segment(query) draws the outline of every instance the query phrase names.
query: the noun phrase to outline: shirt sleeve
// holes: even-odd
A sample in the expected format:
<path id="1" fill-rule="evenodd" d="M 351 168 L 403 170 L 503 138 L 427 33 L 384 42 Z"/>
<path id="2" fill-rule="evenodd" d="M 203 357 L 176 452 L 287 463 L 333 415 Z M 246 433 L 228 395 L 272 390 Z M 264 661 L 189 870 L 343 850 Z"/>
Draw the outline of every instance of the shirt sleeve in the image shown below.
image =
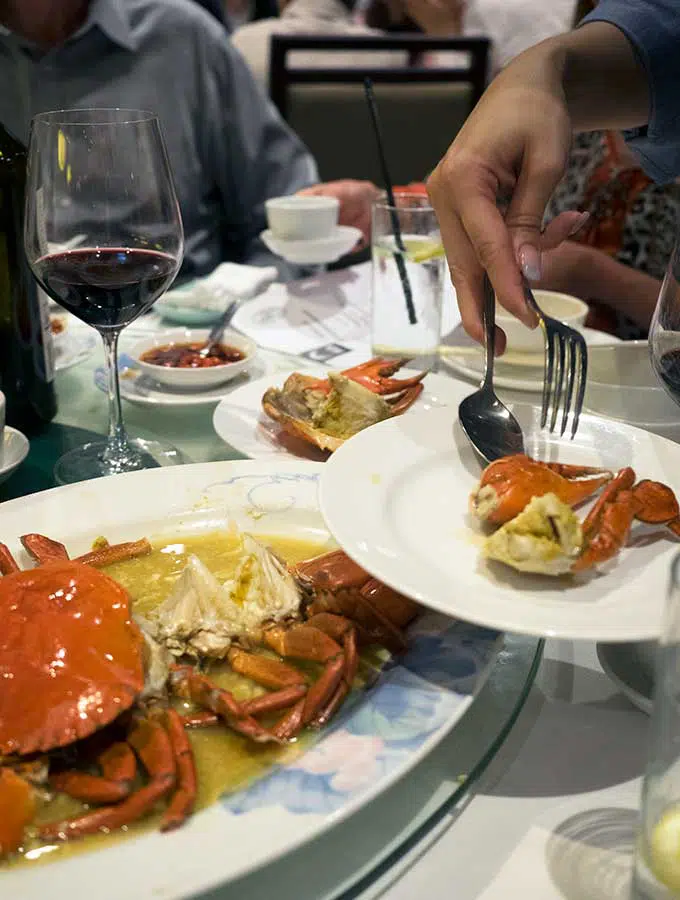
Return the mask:
<path id="1" fill-rule="evenodd" d="M 647 75 L 650 89 L 650 112 L 647 126 L 626 132 L 627 141 L 640 157 L 643 167 L 656 182 L 664 183 L 673 180 L 680 172 L 680 101 L 678 91 L 680 84 L 680 6 L 677 0 L 600 0 L 595 10 L 584 19 L 583 23 L 602 21 L 615 25 L 623 32 L 632 45 Z"/>
<path id="2" fill-rule="evenodd" d="M 271 197 L 287 195 L 318 182 L 318 174 L 314 160 L 301 141 L 286 124 L 258 85 L 242 57 L 226 38 L 214 48 L 211 70 L 214 76 L 208 92 L 208 108 L 198 111 L 206 131 L 207 154 L 212 163 L 214 180 L 221 195 L 224 220 L 222 229 L 227 245 L 223 250 L 223 258 L 258 264 L 278 263 L 257 237 L 266 227 L 265 200 Z"/>

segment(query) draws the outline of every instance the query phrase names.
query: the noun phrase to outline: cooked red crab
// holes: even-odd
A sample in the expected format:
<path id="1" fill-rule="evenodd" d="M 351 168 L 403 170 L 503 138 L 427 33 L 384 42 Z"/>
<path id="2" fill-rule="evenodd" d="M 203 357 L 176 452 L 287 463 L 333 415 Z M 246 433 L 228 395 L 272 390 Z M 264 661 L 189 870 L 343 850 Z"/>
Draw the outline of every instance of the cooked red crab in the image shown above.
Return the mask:
<path id="1" fill-rule="evenodd" d="M 172 611 L 188 611 L 187 598 L 170 598 L 162 622 L 134 621 L 127 591 L 96 567 L 152 551 L 147 540 L 117 545 L 100 544 L 92 553 L 71 561 L 63 544 L 33 533 L 21 540 L 40 566 L 21 572 L 7 548 L 0 544 L 0 676 L 3 680 L 0 706 L 0 857 L 17 850 L 35 813 L 37 789 L 62 792 L 88 803 L 91 808 L 81 816 L 31 828 L 43 840 L 63 840 L 118 828 L 143 816 L 163 800 L 166 804 L 161 829 L 177 828 L 192 811 L 196 793 L 196 771 L 185 726 L 219 721 L 251 740 L 282 742 L 296 735 L 303 726 L 325 723 L 350 690 L 358 666 L 357 641 L 365 639 L 401 649 L 405 641 L 400 631 L 415 615 L 416 605 L 370 578 L 339 551 L 287 569 L 271 555 L 287 588 L 292 584 L 298 599 L 295 615 L 267 622 L 264 609 L 260 640 L 282 656 L 321 662 L 322 673 L 314 680 L 282 660 L 245 650 L 238 635 L 216 626 L 211 635 L 205 618 L 198 617 L 196 632 L 183 619 L 172 632 Z M 242 704 L 187 663 L 187 656 L 201 656 L 195 647 L 208 647 L 204 655 L 228 659 L 233 669 L 272 691 Z M 183 719 L 168 702 L 168 692 L 190 700 L 205 711 Z M 266 728 L 257 717 L 283 710 L 282 719 Z M 243 582 L 253 583 L 252 558 L 244 559 Z M 185 657 L 174 664 L 166 646 L 170 634 L 175 655 Z M 206 612 L 199 598 L 195 609 Z M 68 759 L 59 753 L 69 745 Z M 179 637 L 186 643 L 177 653 Z"/>
<path id="2" fill-rule="evenodd" d="M 338 373 L 330 373 L 325 380 L 296 372 L 288 377 L 281 389 L 269 388 L 263 396 L 262 403 L 265 413 L 280 424 L 285 431 L 326 451 L 334 451 L 347 439 L 370 425 L 402 413 L 410 407 L 420 395 L 423 389 L 422 381 L 427 373 L 423 372 L 409 378 L 399 379 L 390 377 L 408 363 L 408 359 L 391 360 L 376 358 Z"/>
<path id="3" fill-rule="evenodd" d="M 648 480 L 638 481 L 633 469 L 627 466 L 616 475 L 604 469 L 540 462 L 522 455 L 503 458 L 493 463 L 484 471 L 480 484 L 471 497 L 472 512 L 489 524 L 502 524 L 485 542 L 484 555 L 523 571 L 554 575 L 587 570 L 614 558 L 626 543 L 634 522 L 664 526 L 680 537 L 680 506 L 671 488 L 659 482 Z M 582 523 L 571 508 L 591 497 L 603 488 L 602 492 Z"/>

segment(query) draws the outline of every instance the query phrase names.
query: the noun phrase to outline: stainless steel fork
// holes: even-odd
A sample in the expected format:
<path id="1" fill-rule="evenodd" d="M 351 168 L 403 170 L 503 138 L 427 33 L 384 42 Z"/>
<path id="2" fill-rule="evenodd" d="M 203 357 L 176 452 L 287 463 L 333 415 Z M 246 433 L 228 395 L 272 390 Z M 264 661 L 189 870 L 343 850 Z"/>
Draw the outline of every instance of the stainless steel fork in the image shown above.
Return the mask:
<path id="1" fill-rule="evenodd" d="M 548 425 L 550 433 L 555 431 L 561 406 L 562 410 L 560 435 L 564 435 L 567 428 L 570 413 L 572 413 L 571 438 L 576 434 L 582 409 L 586 386 L 588 362 L 587 344 L 581 333 L 552 317 L 545 315 L 539 306 L 526 280 L 524 286 L 525 297 L 529 306 L 536 314 L 544 334 L 545 346 L 545 360 L 541 423 L 541 427 Z"/>

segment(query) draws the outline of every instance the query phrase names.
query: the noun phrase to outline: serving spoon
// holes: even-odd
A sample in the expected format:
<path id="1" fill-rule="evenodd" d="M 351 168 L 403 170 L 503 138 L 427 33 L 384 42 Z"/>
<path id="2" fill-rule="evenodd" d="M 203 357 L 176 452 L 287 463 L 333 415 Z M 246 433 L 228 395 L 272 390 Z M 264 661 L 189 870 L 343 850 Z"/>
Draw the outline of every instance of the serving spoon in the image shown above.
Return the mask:
<path id="1" fill-rule="evenodd" d="M 215 347 L 220 343 L 224 332 L 230 323 L 239 306 L 239 300 L 233 300 L 228 306 L 210 331 L 205 344 L 201 349 L 198 354 L 200 358 L 204 359 L 210 356 Z"/>
<path id="2" fill-rule="evenodd" d="M 484 276 L 484 295 L 483 318 L 485 334 L 485 375 L 480 389 L 463 400 L 459 407 L 459 421 L 473 448 L 484 466 L 499 458 L 524 452 L 524 444 L 522 431 L 518 421 L 506 406 L 502 403 L 494 392 L 493 382 L 495 334 L 495 296 L 488 275 Z"/>

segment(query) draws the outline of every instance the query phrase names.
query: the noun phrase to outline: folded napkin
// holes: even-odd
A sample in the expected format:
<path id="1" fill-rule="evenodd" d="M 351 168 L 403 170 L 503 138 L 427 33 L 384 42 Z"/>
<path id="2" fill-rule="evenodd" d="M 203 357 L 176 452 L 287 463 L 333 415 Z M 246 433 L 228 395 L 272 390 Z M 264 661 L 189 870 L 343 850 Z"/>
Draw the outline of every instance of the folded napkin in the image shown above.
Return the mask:
<path id="1" fill-rule="evenodd" d="M 249 299 L 260 293 L 270 284 L 278 278 L 278 272 L 275 266 L 263 267 L 226 262 L 219 265 L 207 276 L 195 280 L 184 286 L 167 292 L 160 302 L 164 305 L 179 307 L 190 307 L 207 311 L 224 309 L 228 298 Z"/>

